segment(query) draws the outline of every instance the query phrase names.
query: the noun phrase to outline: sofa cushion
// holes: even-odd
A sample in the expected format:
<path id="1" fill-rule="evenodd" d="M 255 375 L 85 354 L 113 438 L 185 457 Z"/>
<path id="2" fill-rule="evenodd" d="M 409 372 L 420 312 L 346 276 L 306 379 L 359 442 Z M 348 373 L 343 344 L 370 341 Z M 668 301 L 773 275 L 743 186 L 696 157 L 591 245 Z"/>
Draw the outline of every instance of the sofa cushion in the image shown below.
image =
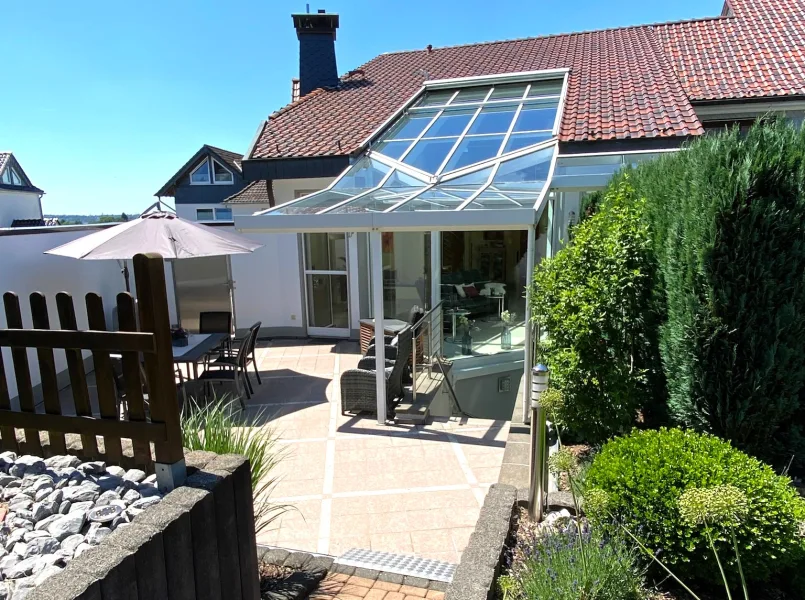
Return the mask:
<path id="1" fill-rule="evenodd" d="M 463 287 L 464 294 L 468 298 L 475 298 L 479 296 L 479 290 L 473 285 L 468 285 Z"/>

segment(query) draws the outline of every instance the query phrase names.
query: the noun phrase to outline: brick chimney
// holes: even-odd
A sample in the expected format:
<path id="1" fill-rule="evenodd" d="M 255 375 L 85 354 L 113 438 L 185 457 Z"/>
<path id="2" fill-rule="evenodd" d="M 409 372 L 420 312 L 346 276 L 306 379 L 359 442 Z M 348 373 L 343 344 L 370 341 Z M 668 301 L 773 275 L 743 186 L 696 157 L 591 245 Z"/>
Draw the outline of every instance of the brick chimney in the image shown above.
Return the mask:
<path id="1" fill-rule="evenodd" d="M 339 25 L 339 14 L 327 14 L 324 10 L 320 10 L 316 13 L 291 14 L 299 41 L 299 94 L 303 96 L 320 87 L 336 87 L 339 82 L 335 51 L 336 30 Z"/>

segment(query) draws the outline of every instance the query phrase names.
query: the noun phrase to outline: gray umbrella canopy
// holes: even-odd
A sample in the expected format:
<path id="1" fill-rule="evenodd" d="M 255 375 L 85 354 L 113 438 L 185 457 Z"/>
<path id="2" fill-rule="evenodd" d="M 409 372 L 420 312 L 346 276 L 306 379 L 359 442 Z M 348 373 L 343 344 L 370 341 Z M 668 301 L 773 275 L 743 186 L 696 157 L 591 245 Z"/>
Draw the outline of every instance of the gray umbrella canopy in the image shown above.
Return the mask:
<path id="1" fill-rule="evenodd" d="M 173 214 L 165 212 L 154 212 L 128 222 L 90 234 L 45 252 L 49 254 L 88 260 L 131 260 L 136 254 L 154 252 L 166 259 L 180 259 L 249 253 L 263 246 L 243 236 L 182 219 Z"/>

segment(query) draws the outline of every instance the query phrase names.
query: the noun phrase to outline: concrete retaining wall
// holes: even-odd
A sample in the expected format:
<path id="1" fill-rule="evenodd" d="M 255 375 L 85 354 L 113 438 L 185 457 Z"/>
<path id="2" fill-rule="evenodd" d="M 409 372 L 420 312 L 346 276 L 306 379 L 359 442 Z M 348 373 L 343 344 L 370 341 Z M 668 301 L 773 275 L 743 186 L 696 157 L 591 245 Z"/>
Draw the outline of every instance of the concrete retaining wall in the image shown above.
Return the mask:
<path id="1" fill-rule="evenodd" d="M 168 494 L 161 502 L 149 508 L 135 518 L 131 525 L 116 530 L 98 545 L 75 559 L 60 573 L 52 576 L 26 597 L 30 600 L 259 600 L 259 581 L 249 462 L 244 457 L 192 451 L 185 456 L 189 475 L 185 485 Z"/>
<path id="2" fill-rule="evenodd" d="M 463 554 L 452 581 L 447 588 L 445 600 L 491 600 L 495 594 L 494 585 L 500 571 L 500 567 L 507 538 L 510 532 L 512 519 L 517 502 L 517 489 L 513 486 L 502 484 L 494 484 L 490 489 L 487 495 L 474 531 Z"/>

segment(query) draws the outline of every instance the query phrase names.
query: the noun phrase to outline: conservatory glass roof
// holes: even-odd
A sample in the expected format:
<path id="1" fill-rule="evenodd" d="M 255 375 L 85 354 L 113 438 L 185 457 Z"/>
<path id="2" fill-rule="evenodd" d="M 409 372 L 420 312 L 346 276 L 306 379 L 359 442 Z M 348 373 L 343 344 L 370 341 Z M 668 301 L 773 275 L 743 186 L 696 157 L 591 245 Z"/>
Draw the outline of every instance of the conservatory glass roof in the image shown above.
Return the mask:
<path id="1" fill-rule="evenodd" d="M 273 215 L 320 215 L 430 213 L 438 211 L 536 209 L 545 193 L 555 161 L 560 102 L 565 73 L 553 74 L 551 80 L 546 78 L 503 83 L 467 83 L 439 89 L 428 89 L 371 140 L 365 153 L 326 189 L 261 213 Z"/>

